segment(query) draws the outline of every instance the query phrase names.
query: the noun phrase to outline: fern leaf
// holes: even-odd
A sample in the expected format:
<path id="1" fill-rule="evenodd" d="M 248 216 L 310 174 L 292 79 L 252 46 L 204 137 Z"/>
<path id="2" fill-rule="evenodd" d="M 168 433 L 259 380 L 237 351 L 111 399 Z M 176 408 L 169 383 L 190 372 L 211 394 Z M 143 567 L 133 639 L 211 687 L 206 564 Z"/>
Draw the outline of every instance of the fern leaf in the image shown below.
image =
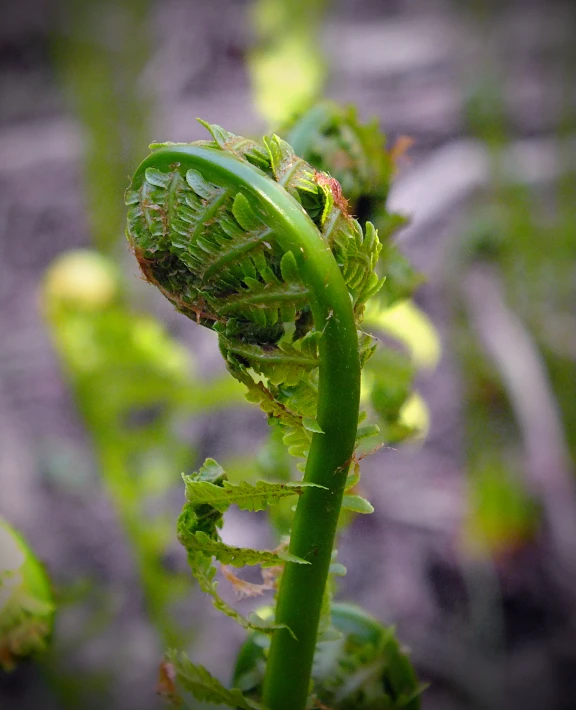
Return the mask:
<path id="1" fill-rule="evenodd" d="M 356 438 L 356 441 L 359 442 L 367 438 L 370 438 L 376 436 L 380 433 L 380 429 L 378 425 L 374 424 L 369 424 L 362 426 L 358 427 Z"/>
<path id="2" fill-rule="evenodd" d="M 188 554 L 188 561 L 191 571 L 196 580 L 201 591 L 209 595 L 212 599 L 213 606 L 219 611 L 233 620 L 247 630 L 252 628 L 250 621 L 243 616 L 224 600 L 220 596 L 217 591 L 218 584 L 215 580 L 216 571 L 216 567 L 212 564 L 210 559 Z"/>
<path id="3" fill-rule="evenodd" d="M 242 710 L 265 710 L 263 705 L 245 697 L 238 688 L 226 689 L 207 669 L 200 665 L 193 664 L 184 652 L 170 651 L 166 654 L 167 661 L 173 666 L 176 676 L 177 682 L 198 701 L 222 705 L 232 708 L 238 708 Z"/>
<path id="4" fill-rule="evenodd" d="M 306 459 L 308 455 L 312 436 L 310 432 L 302 427 L 287 427 L 286 432 L 283 436 L 283 443 L 287 446 L 289 454 L 294 457 L 298 458 L 298 457 Z"/>
<path id="5" fill-rule="evenodd" d="M 224 513 L 231 504 L 237 505 L 241 510 L 256 511 L 263 510 L 268 506 L 280 502 L 284 497 L 301 494 L 307 486 L 319 487 L 306 483 L 273 483 L 265 481 L 260 481 L 254 484 L 245 481 L 234 484 L 224 479 L 222 487 L 204 480 L 198 480 L 192 476 L 184 476 L 187 501 L 194 505 L 207 504 Z"/>
<path id="6" fill-rule="evenodd" d="M 323 429 L 320 426 L 318 422 L 315 418 L 309 417 L 304 417 L 302 421 L 303 423 L 303 427 L 308 431 L 315 433 L 324 433 Z"/>
<path id="7" fill-rule="evenodd" d="M 276 624 L 272 621 L 266 623 L 265 627 L 260 623 L 254 624 L 251 620 L 247 619 L 229 604 L 217 592 L 218 584 L 215 580 L 217 570 L 212 561 L 212 558 L 207 556 L 201 552 L 188 550 L 188 563 L 192 573 L 196 580 L 201 591 L 207 594 L 211 597 L 213 606 L 219 611 L 233 620 L 246 630 L 255 630 L 264 631 L 270 633 L 277 628 L 282 628 L 282 625 Z"/>
<path id="8" fill-rule="evenodd" d="M 266 170 L 270 168 L 269 157 L 267 153 L 260 144 L 253 140 L 244 138 L 228 131 L 216 124 L 210 124 L 204 120 L 197 118 L 198 122 L 202 125 L 209 131 L 218 147 L 224 150 L 231 152 L 239 158 L 244 159 L 261 169 Z"/>
<path id="9" fill-rule="evenodd" d="M 281 184 L 291 195 L 298 191 L 309 192 L 313 194 L 317 193 L 318 189 L 314 179 L 314 171 L 308 163 L 297 156 L 290 145 L 276 135 L 264 138 L 264 142 L 269 154 L 270 161 L 275 180 Z"/>
<path id="10" fill-rule="evenodd" d="M 231 546 L 213 538 L 201 531 L 195 532 L 189 532 L 179 528 L 178 539 L 191 556 L 202 555 L 206 557 L 214 557 L 223 564 L 229 564 L 236 567 L 259 565 L 263 567 L 270 567 L 280 565 L 287 561 L 300 564 L 309 564 L 308 562 L 285 551 L 276 552 Z"/>
<path id="11" fill-rule="evenodd" d="M 302 308 L 309 298 L 309 291 L 299 283 L 287 283 L 279 281 L 272 273 L 267 282 L 260 281 L 249 276 L 244 277 L 245 288 L 239 293 L 229 298 L 221 307 L 221 313 L 226 316 L 234 316 L 240 314 L 251 319 L 260 325 L 274 325 L 279 321 L 286 320 L 283 312 L 288 307 L 293 313 L 298 308 Z"/>
<path id="12" fill-rule="evenodd" d="M 281 566 L 284 562 L 307 563 L 282 549 L 272 552 L 229 546 L 221 541 L 218 530 L 222 525 L 224 512 L 231 504 L 235 503 L 248 510 L 262 509 L 267 502 L 276 502 L 287 495 L 302 493 L 305 484 L 271 484 L 263 482 L 253 485 L 244 482 L 237 485 L 230 484 L 222 467 L 212 459 L 207 459 L 199 471 L 184 478 L 189 502 L 185 504 L 178 520 L 177 538 L 187 551 L 189 566 L 202 591 L 211 596 L 214 607 L 234 620 L 245 629 L 262 629 L 262 624 L 255 625 L 230 606 L 217 592 L 216 571 L 213 560 L 239 567 L 247 565 L 259 565 L 263 567 Z M 281 626 L 270 622 L 264 630 L 271 631 Z"/>
<path id="13" fill-rule="evenodd" d="M 302 351 L 298 342 L 292 343 L 281 342 L 276 346 L 263 347 L 255 344 L 243 343 L 232 340 L 222 335 L 220 340 L 222 349 L 228 361 L 232 357 L 238 360 L 242 363 L 246 363 L 258 373 L 265 376 L 271 384 L 276 385 L 284 384 L 289 386 L 298 384 L 306 373 L 318 367 L 318 357 Z"/>
<path id="14" fill-rule="evenodd" d="M 297 413 L 290 410 L 287 405 L 277 399 L 274 393 L 261 382 L 255 382 L 245 370 L 244 368 L 238 368 L 236 362 L 230 363 L 229 361 L 230 368 L 235 377 L 246 386 L 247 390 L 246 397 L 249 401 L 257 403 L 264 412 L 276 418 L 285 426 L 297 428 L 302 428 L 301 418 Z"/>
<path id="15" fill-rule="evenodd" d="M 361 514 L 370 514 L 374 512 L 373 506 L 364 498 L 358 495 L 345 494 L 343 498 L 342 509 L 347 510 Z"/>
<path id="16" fill-rule="evenodd" d="M 226 474 L 223 468 L 213 458 L 207 458 L 202 466 L 197 473 L 193 475 L 195 480 L 206 482 L 215 485 L 220 485 L 226 478 Z M 193 477 L 186 477 L 185 479 L 192 478 Z"/>

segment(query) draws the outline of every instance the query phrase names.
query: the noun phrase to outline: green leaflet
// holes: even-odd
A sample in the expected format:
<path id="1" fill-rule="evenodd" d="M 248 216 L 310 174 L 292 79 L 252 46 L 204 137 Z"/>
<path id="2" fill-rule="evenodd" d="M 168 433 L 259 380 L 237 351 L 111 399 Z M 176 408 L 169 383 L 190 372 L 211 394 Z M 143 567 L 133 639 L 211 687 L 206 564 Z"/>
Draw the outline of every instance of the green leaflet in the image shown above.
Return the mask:
<path id="1" fill-rule="evenodd" d="M 295 556 L 283 551 L 276 553 L 271 551 L 234 547 L 212 538 L 202 531 L 188 533 L 180 529 L 178 535 L 178 539 L 191 556 L 202 555 L 208 557 L 213 557 L 223 564 L 230 564 L 235 567 L 258 565 L 265 567 L 277 566 L 289 561 L 294 563 L 305 564 L 309 563 Z"/>
<path id="2" fill-rule="evenodd" d="M 233 484 L 227 481 L 225 472 L 215 460 L 207 459 L 199 471 L 189 476 L 184 476 L 187 501 L 178 520 L 177 531 L 178 541 L 187 549 L 189 566 L 202 591 L 210 595 L 215 607 L 247 629 L 257 628 L 268 632 L 279 626 L 272 622 L 255 624 L 240 614 L 219 596 L 215 579 L 217 570 L 213 560 L 238 567 L 249 565 L 259 565 L 263 567 L 281 566 L 287 561 L 300 564 L 308 563 L 282 549 L 276 551 L 256 550 L 231 546 L 221 541 L 218 530 L 222 527 L 224 511 L 234 504 L 245 510 L 262 510 L 267 506 L 278 502 L 287 496 L 301 494 L 307 484 L 281 483 L 277 484 L 262 481 L 255 484 L 244 482 Z"/>
<path id="3" fill-rule="evenodd" d="M 303 384 L 302 382 L 290 389 L 286 388 L 278 389 L 274 387 L 267 387 L 261 382 L 256 382 L 245 369 L 235 363 L 235 377 L 245 384 L 247 390 L 246 397 L 248 401 L 258 403 L 261 409 L 279 422 L 283 430 L 283 443 L 288 447 L 288 451 L 291 456 L 306 458 L 312 438 L 312 432 L 304 426 L 302 411 L 315 415 L 316 405 L 316 397 L 311 401 L 305 400 L 306 409 L 300 408 L 298 399 L 294 394 Z M 311 391 L 317 391 L 309 382 Z M 230 369 L 232 363 L 228 363 Z"/>
<path id="4" fill-rule="evenodd" d="M 183 513 L 180 517 L 178 525 L 179 530 L 178 537 L 187 549 L 189 566 L 201 590 L 211 596 L 214 607 L 244 628 L 266 632 L 270 632 L 280 626 L 271 622 L 266 625 L 254 624 L 238 612 L 219 595 L 217 591 L 218 584 L 215 580 L 217 569 L 212 560 L 212 555 L 216 549 L 223 559 L 228 559 L 233 553 L 233 547 L 223 552 L 226 547 L 217 537 L 211 537 L 201 531 L 195 532 L 185 525 L 188 512 L 185 507 Z M 268 559 L 265 553 L 259 553 L 258 551 L 246 550 L 246 558 L 251 554 L 257 565 L 261 559 Z M 212 547 L 202 548 L 201 542 L 212 543 Z M 278 557 L 278 563 L 284 562 Z"/>
<path id="5" fill-rule="evenodd" d="M 320 195 L 318 185 L 315 180 L 315 171 L 307 162 L 296 155 L 291 146 L 276 135 L 264 138 L 264 142 L 269 154 L 271 166 L 275 180 L 281 184 L 291 195 L 299 192 L 305 192 L 315 195 Z"/>
<path id="6" fill-rule="evenodd" d="M 198 472 L 190 476 L 184 477 L 184 480 L 195 480 L 201 482 L 206 482 L 215 485 L 221 485 L 226 479 L 226 474 L 224 470 L 217 461 L 211 458 L 207 458 Z"/>
<path id="7" fill-rule="evenodd" d="M 371 514 L 374 510 L 373 506 L 365 499 L 358 495 L 350 495 L 346 494 L 343 498 L 342 509 L 347 510 L 361 514 Z"/>
<path id="8" fill-rule="evenodd" d="M 330 566 L 329 571 L 330 575 L 343 577 L 347 574 L 347 570 L 345 566 L 340 563 L 333 562 Z"/>
<path id="9" fill-rule="evenodd" d="M 232 364 L 248 362 L 254 371 L 265 376 L 270 384 L 292 386 L 297 385 L 307 373 L 318 367 L 318 359 L 315 349 L 311 351 L 304 347 L 306 338 L 292 343 L 279 342 L 275 348 L 264 348 L 259 345 L 235 341 L 221 334 L 220 341 L 220 348 L 227 361 Z"/>
<path id="10" fill-rule="evenodd" d="M 303 427 L 308 431 L 315 433 L 324 433 L 318 422 L 315 418 L 311 417 L 304 417 L 302 420 Z"/>
<path id="11" fill-rule="evenodd" d="M 190 661 L 185 653 L 172 650 L 166 653 L 166 660 L 173 666 L 176 676 L 177 683 L 193 695 L 196 700 L 222 705 L 243 710 L 265 710 L 263 705 L 245 697 L 238 688 L 227 689 L 201 665 L 195 665 Z"/>
<path id="12" fill-rule="evenodd" d="M 366 424 L 368 425 L 359 426 L 357 432 L 356 440 L 359 442 L 367 438 L 370 438 L 376 436 L 380 433 L 380 429 L 378 425 L 374 424 Z"/>
<path id="13" fill-rule="evenodd" d="M 249 620 L 243 616 L 224 600 L 220 596 L 217 591 L 218 583 L 214 580 L 217 570 L 210 559 L 200 555 L 192 555 L 188 554 L 188 560 L 189 566 L 202 592 L 211 596 L 213 605 L 216 609 L 232 619 L 246 630 L 254 628 Z M 269 628 L 272 630 L 273 626 Z"/>
<path id="14" fill-rule="evenodd" d="M 302 483 L 273 483 L 262 481 L 252 484 L 245 481 L 238 483 L 231 483 L 225 479 L 221 486 L 204 480 L 195 480 L 193 476 L 184 476 L 187 500 L 194 505 L 209 504 L 222 513 L 232 504 L 236 505 L 243 510 L 256 511 L 263 510 L 268 506 L 277 503 L 284 497 L 303 493 L 304 488 L 312 484 Z"/>
<path id="15" fill-rule="evenodd" d="M 247 139 L 230 132 L 215 124 L 211 124 L 201 119 L 196 120 L 209 131 L 218 147 L 231 152 L 241 159 L 245 159 L 254 165 L 266 171 L 269 167 L 269 157 L 266 150 L 259 144 L 251 139 Z"/>

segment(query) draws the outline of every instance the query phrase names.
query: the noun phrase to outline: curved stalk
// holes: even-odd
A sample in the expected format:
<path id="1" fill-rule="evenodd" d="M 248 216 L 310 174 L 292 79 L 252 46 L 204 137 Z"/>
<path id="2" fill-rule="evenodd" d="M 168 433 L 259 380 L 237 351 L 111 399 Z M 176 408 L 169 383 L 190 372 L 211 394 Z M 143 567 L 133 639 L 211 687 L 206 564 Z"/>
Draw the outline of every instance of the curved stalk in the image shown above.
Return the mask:
<path id="1" fill-rule="evenodd" d="M 290 552 L 309 561 L 310 565 L 286 564 L 277 601 L 276 621 L 289 627 L 275 631 L 272 639 L 264 685 L 264 703 L 269 710 L 298 710 L 305 707 L 321 609 L 348 466 L 357 426 L 344 407 L 356 408 L 358 412 L 354 371 L 344 372 L 334 396 L 327 396 L 323 403 L 323 417 L 318 420 L 324 423 L 324 435 L 315 435 L 306 468 L 305 481 L 323 485 L 324 489 L 308 488 L 299 499 L 291 535 Z M 348 402 L 340 409 L 340 400 L 348 398 Z M 347 387 L 354 388 L 341 397 Z"/>
<path id="2" fill-rule="evenodd" d="M 315 330 L 322 334 L 319 343 L 319 392 L 317 420 L 322 432 L 313 435 L 304 480 L 322 487 L 308 487 L 298 501 L 289 551 L 311 564 L 286 563 L 278 598 L 276 622 L 287 627 L 274 631 L 264 690 L 264 701 L 268 710 L 304 710 L 307 698 L 320 614 L 349 461 L 353 453 L 359 412 L 360 372 L 357 332 L 351 297 L 332 251 L 300 204 L 281 186 L 256 167 L 225 152 L 201 145 L 175 145 L 156 150 L 139 168 L 132 182 L 133 189 L 139 189 L 149 167 L 167 172 L 177 170 L 183 175 L 190 169 L 196 170 L 206 179 L 218 186 L 241 192 L 255 203 L 267 225 L 273 229 L 275 240 L 285 252 L 291 251 L 304 284 L 308 289 Z"/>

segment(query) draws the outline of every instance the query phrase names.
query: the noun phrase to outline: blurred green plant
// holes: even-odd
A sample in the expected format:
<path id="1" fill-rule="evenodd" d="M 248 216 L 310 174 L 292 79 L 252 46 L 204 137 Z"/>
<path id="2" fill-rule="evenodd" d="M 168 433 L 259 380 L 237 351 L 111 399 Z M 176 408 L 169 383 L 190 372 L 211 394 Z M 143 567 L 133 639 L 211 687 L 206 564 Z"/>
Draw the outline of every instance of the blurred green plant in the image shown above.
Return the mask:
<path id="1" fill-rule="evenodd" d="M 548 185 L 530 186 L 509 160 L 510 128 L 501 87 L 494 70 L 478 82 L 468 96 L 467 114 L 471 131 L 486 144 L 491 163 L 490 184 L 475 205 L 455 270 L 466 273 L 459 286 L 465 306 L 458 337 L 460 354 L 464 367 L 468 454 L 472 503 L 467 529 L 477 531 L 479 545 L 487 534 L 492 555 L 511 544 L 509 537 L 516 538 L 516 546 L 530 543 L 540 526 L 536 523 L 545 516 L 560 557 L 568 555 L 570 520 L 576 512 L 573 502 L 576 412 L 570 390 L 576 371 L 576 321 L 573 316 L 575 292 L 573 273 L 576 260 L 576 224 L 573 200 L 565 199 L 576 183 L 575 166 L 559 161 L 558 174 Z M 500 487 L 496 486 L 489 471 L 499 472 L 502 477 Z M 492 441 L 489 466 L 485 459 L 486 441 Z M 485 293 L 482 314 L 477 306 L 481 288 Z M 557 138 L 559 151 L 566 138 L 561 133 Z M 520 471 L 523 475 L 511 478 L 512 470 Z M 480 493 L 485 488 L 494 498 Z M 470 342 L 478 343 L 471 351 Z"/>
<path id="2" fill-rule="evenodd" d="M 326 75 L 326 66 L 321 46 L 321 23 L 328 0 L 254 0 L 250 8 L 255 43 L 247 59 L 256 107 L 270 125 L 279 125 L 291 118 L 294 114 L 308 108 L 321 94 Z"/>
<path id="3" fill-rule="evenodd" d="M 45 650 L 52 630 L 55 606 L 49 579 L 43 567 L 19 533 L 0 517 L 0 668 L 11 671 L 22 658 Z"/>
<path id="4" fill-rule="evenodd" d="M 167 554 L 171 537 L 171 519 L 166 498 L 175 482 L 174 474 L 191 466 L 195 453 L 177 432 L 187 417 L 241 401 L 239 388 L 226 377 L 201 384 L 195 374 L 193 358 L 152 316 L 134 310 L 117 263 L 124 226 L 124 208 L 119 196 L 138 156 L 148 143 L 150 96 L 143 75 L 149 56 L 149 4 L 127 0 L 98 2 L 91 0 L 82 3 L 64 2 L 54 48 L 63 83 L 83 130 L 86 192 L 92 243 L 99 253 L 86 250 L 66 253 L 54 262 L 46 275 L 42 300 L 47 322 L 80 412 L 94 446 L 99 471 L 132 548 L 142 584 L 147 611 L 164 644 L 180 643 L 188 632 L 170 615 L 170 605 L 184 594 L 183 576 L 172 569 Z"/>
<path id="5" fill-rule="evenodd" d="M 540 510 L 535 498 L 529 494 L 521 478 L 511 473 L 510 467 L 496 456 L 493 460 L 488 455 L 483 464 L 478 464 L 469 474 L 469 503 L 470 509 L 465 521 L 462 540 L 465 550 L 473 557 L 490 558 L 502 560 L 511 555 L 534 539 L 540 522 Z"/>
<path id="6" fill-rule="evenodd" d="M 118 271 L 113 262 L 95 251 L 83 250 L 65 254 L 52 264 L 45 277 L 42 302 L 53 339 L 80 412 L 92 440 L 100 473 L 135 555 L 148 612 L 164 643 L 183 642 L 183 624 L 170 616 L 170 605 L 186 591 L 184 577 L 165 565 L 166 554 L 172 538 L 172 518 L 166 497 L 176 482 L 175 473 L 189 467 L 195 454 L 177 431 L 186 417 L 242 400 L 240 388 L 227 377 L 200 384 L 194 376 L 194 363 L 189 352 L 169 336 L 155 319 L 126 307 Z"/>
<path id="7" fill-rule="evenodd" d="M 138 157 L 150 141 L 149 108 L 151 100 L 142 74 L 150 57 L 149 18 L 149 3 L 145 0 L 64 0 L 60 6 L 59 30 L 54 39 L 54 54 L 70 104 L 82 128 L 85 167 L 84 176 L 90 228 L 95 247 L 103 253 L 118 255 L 122 244 L 124 217 L 123 206 L 117 197 L 124 188 L 126 177 L 133 169 Z"/>
<path id="8" fill-rule="evenodd" d="M 401 648 L 392 630 L 384 626 L 358 606 L 346 603 L 331 603 L 332 622 L 338 635 L 336 641 L 325 641 L 318 644 L 314 672 L 315 677 L 318 681 L 319 691 L 315 701 L 318 708 L 326 707 L 353 710 L 360 708 L 401 707 L 407 710 L 416 710 L 420 707 L 418 697 L 422 690 L 412 666 L 405 652 Z M 233 685 L 241 689 L 247 697 L 259 698 L 265 670 L 265 651 L 270 643 L 262 632 L 254 631 L 243 645 L 238 655 L 232 681 Z M 271 613 L 271 609 L 260 611 L 262 615 Z M 385 687 L 385 698 L 381 696 Z"/>

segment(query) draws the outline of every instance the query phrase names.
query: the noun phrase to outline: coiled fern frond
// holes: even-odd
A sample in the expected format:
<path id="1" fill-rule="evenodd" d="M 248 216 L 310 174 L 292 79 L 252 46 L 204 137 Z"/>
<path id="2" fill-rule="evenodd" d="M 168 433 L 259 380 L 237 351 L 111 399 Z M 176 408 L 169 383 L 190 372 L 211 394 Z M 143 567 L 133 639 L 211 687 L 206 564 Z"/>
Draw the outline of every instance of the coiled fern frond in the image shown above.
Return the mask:
<path id="1" fill-rule="evenodd" d="M 290 430 L 293 453 L 306 454 L 312 431 L 317 430 L 316 417 L 319 357 L 318 346 L 323 330 L 315 327 L 312 309 L 314 294 L 302 278 L 302 246 L 290 249 L 276 216 L 244 188 L 223 183 L 194 167 L 185 167 L 187 145 L 156 145 L 148 166 L 141 168 L 128 192 L 128 236 L 145 278 L 160 289 L 181 313 L 218 332 L 221 351 L 232 374 L 249 388 L 250 398 L 258 402 L 267 413 L 280 419 Z M 205 123 L 214 140 L 198 142 L 189 147 L 226 156 L 268 182 L 272 182 L 295 199 L 316 228 L 317 245 L 331 250 L 350 294 L 356 322 L 360 322 L 366 300 L 380 289 L 382 282 L 374 272 L 381 247 L 376 231 L 370 223 L 364 233 L 358 222 L 349 216 L 337 182 L 296 156 L 290 146 L 277 136 L 266 139 L 264 145 L 240 137 Z M 374 348 L 370 338 L 361 338 L 361 359 L 366 359 Z"/>
<path id="2" fill-rule="evenodd" d="M 148 166 L 136 179 L 138 185 L 128 193 L 127 204 L 131 206 L 128 218 L 128 235 L 146 277 L 157 284 L 180 311 L 205 325 L 228 322 L 232 319 L 242 324 L 243 335 L 256 341 L 278 342 L 285 330 L 284 324 L 294 322 L 301 333 L 309 330 L 309 294 L 299 275 L 295 256 L 282 245 L 278 227 L 246 193 L 233 186 L 217 185 L 192 167 L 184 171 L 178 162 L 164 170 Z M 352 293 L 356 314 L 360 316 L 363 303 L 380 287 L 373 270 L 381 248 L 373 227 L 367 225 L 366 234 L 348 214 L 336 181 L 327 174 L 319 172 L 297 156 L 288 144 L 276 136 L 265 140 L 265 146 L 224 131 L 221 127 L 206 125 L 215 141 L 200 141 L 192 146 L 216 149 L 264 172 L 300 203 L 335 256 L 343 276 Z M 153 146 L 157 150 L 179 150 L 177 143 Z"/>
<path id="3" fill-rule="evenodd" d="M 374 271 L 382 248 L 375 228 L 369 222 L 363 226 L 351 216 L 339 182 L 296 155 L 290 145 L 277 136 L 265 138 L 262 144 L 231 134 L 218 126 L 205 124 L 213 139 L 186 144 L 157 144 L 135 173 L 127 195 L 129 240 L 146 279 L 157 286 L 182 314 L 218 333 L 220 350 L 232 375 L 246 386 L 249 398 L 281 424 L 290 453 L 306 459 L 303 483 L 231 484 L 217 463 L 209 459 L 199 473 L 185 478 L 187 501 L 177 531 L 202 590 L 212 595 L 215 606 L 247 628 L 264 627 L 272 636 L 262 697 L 269 710 L 303 710 L 306 703 L 320 617 L 330 611 L 325 592 L 338 519 L 346 490 L 357 481 L 356 471 L 348 478 L 357 442 L 378 428 L 359 425 L 360 369 L 375 349 L 373 338 L 359 331 L 366 301 L 380 290 L 384 281 Z M 223 544 L 218 532 L 223 513 L 231 503 L 252 511 L 274 503 L 289 495 L 298 495 L 289 549 L 271 552 L 247 550 Z M 242 619 L 216 592 L 214 558 L 226 564 L 283 567 L 274 620 L 267 622 Z M 206 671 L 190 667 L 189 683 L 198 698 L 230 699 Z M 367 513 L 372 507 L 357 496 L 348 496 L 349 507 Z"/>

